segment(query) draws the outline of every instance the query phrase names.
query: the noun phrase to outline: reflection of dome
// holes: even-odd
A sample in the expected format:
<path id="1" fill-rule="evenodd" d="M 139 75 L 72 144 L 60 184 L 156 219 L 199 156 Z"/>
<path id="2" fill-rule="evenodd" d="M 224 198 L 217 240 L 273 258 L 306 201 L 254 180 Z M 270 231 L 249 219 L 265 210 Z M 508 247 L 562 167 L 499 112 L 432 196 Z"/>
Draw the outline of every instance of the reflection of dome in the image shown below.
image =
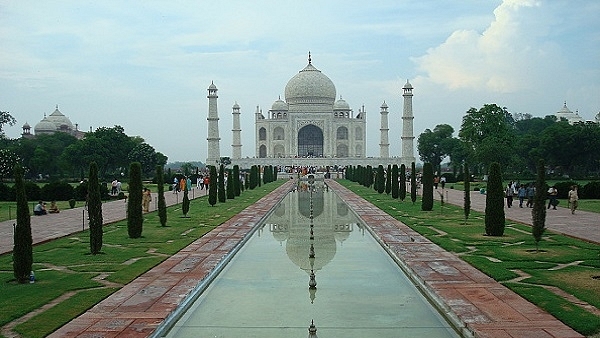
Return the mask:
<path id="1" fill-rule="evenodd" d="M 35 125 L 34 130 L 35 134 L 45 134 L 52 133 L 56 132 L 57 128 L 55 124 L 53 122 L 49 121 L 47 117 L 44 117 L 40 122 Z"/>
<path id="2" fill-rule="evenodd" d="M 302 226 L 293 230 L 286 242 L 286 252 L 290 260 L 301 269 L 308 272 L 312 269 L 316 271 L 321 269 L 331 261 L 335 257 L 337 245 L 333 233 L 330 229 L 323 227 L 323 228 L 315 226 L 313 229 L 315 238 L 312 242 L 309 238 L 310 227 L 306 226 Z M 315 258 L 312 267 L 309 257 L 310 243 L 314 243 Z"/>
<path id="3" fill-rule="evenodd" d="M 290 104 L 306 103 L 315 104 L 324 104 L 333 105 L 336 95 L 336 90 L 332 81 L 312 65 L 309 56 L 309 64 L 297 74 L 289 80 L 285 88 L 285 100 Z"/>
<path id="4" fill-rule="evenodd" d="M 70 130 L 74 129 L 73 125 L 68 117 L 67 117 L 59 111 L 58 106 L 56 106 L 56 108 L 54 112 L 47 117 L 47 119 L 55 125 L 55 130 L 57 129 L 66 130 Z"/>

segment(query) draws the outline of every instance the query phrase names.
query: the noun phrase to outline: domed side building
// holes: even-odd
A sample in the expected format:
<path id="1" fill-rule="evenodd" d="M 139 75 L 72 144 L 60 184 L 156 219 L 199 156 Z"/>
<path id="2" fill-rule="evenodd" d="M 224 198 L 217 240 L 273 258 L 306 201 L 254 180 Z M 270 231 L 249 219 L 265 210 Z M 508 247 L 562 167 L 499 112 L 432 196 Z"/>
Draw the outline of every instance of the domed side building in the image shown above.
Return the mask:
<path id="1" fill-rule="evenodd" d="M 53 134 L 56 132 L 60 132 L 67 133 L 79 139 L 83 139 L 85 133 L 77 129 L 77 125 L 74 126 L 68 117 L 63 114 L 56 105 L 55 111 L 47 117 L 44 113 L 44 118 L 34 126 L 34 134 L 31 134 L 31 126 L 26 122 L 22 128 L 23 130 L 22 137 L 31 138 L 38 135 Z"/>
<path id="2" fill-rule="evenodd" d="M 288 158 L 292 157 L 307 158 L 319 157 L 334 158 L 360 158 L 365 157 L 365 139 L 366 127 L 364 114 L 359 113 L 355 116 L 348 103 L 341 98 L 336 101 L 336 88 L 332 81 L 318 69 L 313 66 L 310 58 L 307 66 L 289 80 L 285 88 L 285 101 L 279 99 L 274 102 L 266 117 L 257 109 L 255 121 L 256 135 L 256 157 L 261 158 Z"/>

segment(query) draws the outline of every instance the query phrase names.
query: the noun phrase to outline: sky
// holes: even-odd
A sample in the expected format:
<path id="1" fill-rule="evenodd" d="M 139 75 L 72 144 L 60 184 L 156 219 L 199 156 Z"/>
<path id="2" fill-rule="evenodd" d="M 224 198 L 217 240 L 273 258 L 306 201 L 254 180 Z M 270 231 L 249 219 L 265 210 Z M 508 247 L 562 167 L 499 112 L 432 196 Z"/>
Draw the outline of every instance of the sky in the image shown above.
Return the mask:
<path id="1" fill-rule="evenodd" d="M 367 115 L 367 156 L 379 156 L 380 108 L 384 100 L 389 107 L 390 156 L 400 156 L 401 117 L 403 104 L 402 88 L 408 79 L 413 86 L 414 137 L 439 124 L 450 124 L 457 134 L 466 111 L 492 102 L 514 113 L 528 113 L 539 118 L 556 113 L 565 104 L 586 120 L 593 120 L 600 109 L 600 1 L 576 0 L 428 0 L 316 1 L 261 0 L 251 1 L 79 1 L 0 0 L 0 111 L 8 111 L 17 121 L 16 126 L 4 126 L 7 137 L 19 138 L 24 122 L 33 126 L 57 107 L 83 130 L 121 125 L 129 136 L 139 136 L 172 161 L 206 161 L 207 153 L 208 86 L 213 82 L 217 86 L 221 156 L 231 156 L 232 132 L 232 106 L 237 102 L 241 108 L 242 157 L 255 156 L 254 112 L 259 105 L 265 114 L 280 96 L 283 100 L 286 83 L 307 65 L 310 50 L 313 65 L 332 80 L 338 93 L 356 113 L 364 105 Z"/>

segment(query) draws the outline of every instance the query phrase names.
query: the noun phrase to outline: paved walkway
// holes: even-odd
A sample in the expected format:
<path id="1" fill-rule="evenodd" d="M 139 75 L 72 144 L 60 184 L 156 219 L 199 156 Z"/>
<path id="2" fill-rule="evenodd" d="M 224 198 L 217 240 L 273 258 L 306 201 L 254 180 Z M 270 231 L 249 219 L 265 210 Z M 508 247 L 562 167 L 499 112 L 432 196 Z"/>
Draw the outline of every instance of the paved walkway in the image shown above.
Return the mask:
<path id="1" fill-rule="evenodd" d="M 570 210 L 566 205 L 560 204 L 556 210 L 551 209 L 547 209 L 545 224 L 546 228 L 551 231 L 590 242 L 600 244 L 600 214 L 586 211 L 576 210 L 575 214 L 571 214 Z M 507 208 L 505 202 L 505 215 L 507 219 L 531 225 L 532 223 L 532 209 L 526 207 L 520 208 L 518 199 L 514 199 L 512 208 Z M 464 204 L 464 191 L 452 189 L 438 189 L 434 191 L 434 198 L 440 200 L 439 192 L 444 192 L 444 198 L 446 202 L 462 207 Z M 471 201 L 471 209 L 477 211 L 484 212 L 486 195 L 473 191 L 470 193 Z"/>
<path id="2" fill-rule="evenodd" d="M 33 243 L 37 244 L 72 234 L 89 228 L 88 214 L 84 207 L 78 207 L 78 208 L 62 210 L 57 214 L 51 214 L 40 216 L 31 216 L 31 223 Z M 102 204 L 103 218 L 103 223 L 107 224 L 122 220 L 126 218 L 127 205 L 126 200 L 116 200 L 108 202 Z M 17 220 L 9 220 L 0 223 L 0 254 L 12 252 L 14 244 L 13 227 Z M 170 191 L 165 191 L 165 203 L 169 206 L 182 202 L 183 197 L 183 193 L 179 193 L 175 194 Z M 188 195 L 191 200 L 205 195 L 208 191 L 193 188 Z M 153 193 L 149 211 L 153 211 L 157 209 L 157 194 Z"/>
<path id="3" fill-rule="evenodd" d="M 431 294 L 435 303 L 451 316 L 464 333 L 479 337 L 583 337 L 553 317 L 455 256 L 443 250 L 408 227 L 334 181 L 329 184 L 373 230 L 378 238 L 391 253 L 402 259 L 399 263 L 415 282 Z M 203 280 L 252 229 L 270 209 L 280 201 L 294 182 L 289 181 L 256 203 L 241 212 L 104 300 L 85 313 L 54 332 L 50 337 L 148 337 L 161 323 L 167 319 L 199 282 Z M 71 219 L 64 213 L 33 218 L 58 221 L 35 226 L 37 230 L 44 225 L 46 233 L 59 237 L 67 235 L 69 231 L 80 231 L 80 210 L 71 212 Z M 547 222 L 548 226 L 557 227 L 573 237 L 582 235 L 569 233 L 570 229 L 579 230 L 578 224 L 584 219 L 598 220 L 597 214 L 579 212 L 572 216 L 568 210 L 549 210 L 549 219 L 563 215 L 559 224 Z M 124 202 L 119 201 L 106 203 L 105 211 L 124 212 Z M 472 194 L 472 208 L 478 210 L 485 205 L 484 195 Z M 449 190 L 447 195 L 450 202 L 462 205 L 462 192 Z M 512 209 L 506 212 L 509 218 L 526 217 L 528 210 Z M 37 238 L 36 242 L 52 239 L 50 235 Z M 60 223 L 57 216 L 65 215 Z M 594 222 L 590 222 L 590 226 L 599 226 Z"/>

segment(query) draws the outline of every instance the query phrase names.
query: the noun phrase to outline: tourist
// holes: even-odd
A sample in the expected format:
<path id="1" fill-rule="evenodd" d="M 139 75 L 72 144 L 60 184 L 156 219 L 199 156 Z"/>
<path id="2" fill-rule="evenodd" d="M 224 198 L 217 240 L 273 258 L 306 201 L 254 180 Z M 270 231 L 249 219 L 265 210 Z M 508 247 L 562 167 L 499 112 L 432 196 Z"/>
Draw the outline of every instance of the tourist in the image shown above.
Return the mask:
<path id="1" fill-rule="evenodd" d="M 535 187 L 533 183 L 530 183 L 527 188 L 526 190 L 527 200 L 526 206 L 530 208 L 532 208 L 535 194 Z"/>
<path id="2" fill-rule="evenodd" d="M 558 205 L 557 197 L 558 193 L 558 191 L 555 186 L 552 186 L 548 189 L 547 194 L 548 192 L 549 202 L 547 208 L 548 209 L 550 209 L 551 205 L 553 208 L 553 210 L 556 210 L 556 206 Z"/>
<path id="3" fill-rule="evenodd" d="M 446 179 L 445 175 L 444 177 L 443 175 L 440 179 L 441 187 L 443 189 L 445 189 Z"/>
<path id="4" fill-rule="evenodd" d="M 118 183 L 117 179 L 114 179 L 111 183 L 111 195 L 117 195 L 117 181 Z"/>
<path id="5" fill-rule="evenodd" d="M 518 193 L 517 193 L 519 200 L 519 207 L 522 208 L 523 208 L 523 202 L 525 198 L 527 195 L 527 190 L 524 185 L 520 185 L 518 189 Z"/>
<path id="6" fill-rule="evenodd" d="M 44 202 L 40 200 L 38 204 L 34 207 L 34 215 L 40 216 L 41 215 L 46 215 L 47 213 L 46 209 L 45 204 Z"/>
<path id="7" fill-rule="evenodd" d="M 513 197 L 513 190 L 512 185 L 510 182 L 505 189 L 505 195 L 508 209 L 512 207 Z"/>
<path id="8" fill-rule="evenodd" d="M 435 176 L 433 180 L 433 184 L 435 189 L 438 189 L 438 185 L 440 181 L 439 177 L 437 176 Z"/>
<path id="9" fill-rule="evenodd" d="M 59 213 L 60 211 L 56 204 L 56 201 L 52 201 L 48 210 L 49 213 Z"/>
<path id="10" fill-rule="evenodd" d="M 568 194 L 568 200 L 570 208 L 572 214 L 574 214 L 576 209 L 578 206 L 578 200 L 577 185 L 573 185 L 572 187 L 571 185 L 571 189 Z"/>
<path id="11" fill-rule="evenodd" d="M 143 189 L 142 201 L 143 211 L 145 212 L 149 212 L 149 209 L 150 203 L 152 199 L 150 190 L 146 188 Z"/>

